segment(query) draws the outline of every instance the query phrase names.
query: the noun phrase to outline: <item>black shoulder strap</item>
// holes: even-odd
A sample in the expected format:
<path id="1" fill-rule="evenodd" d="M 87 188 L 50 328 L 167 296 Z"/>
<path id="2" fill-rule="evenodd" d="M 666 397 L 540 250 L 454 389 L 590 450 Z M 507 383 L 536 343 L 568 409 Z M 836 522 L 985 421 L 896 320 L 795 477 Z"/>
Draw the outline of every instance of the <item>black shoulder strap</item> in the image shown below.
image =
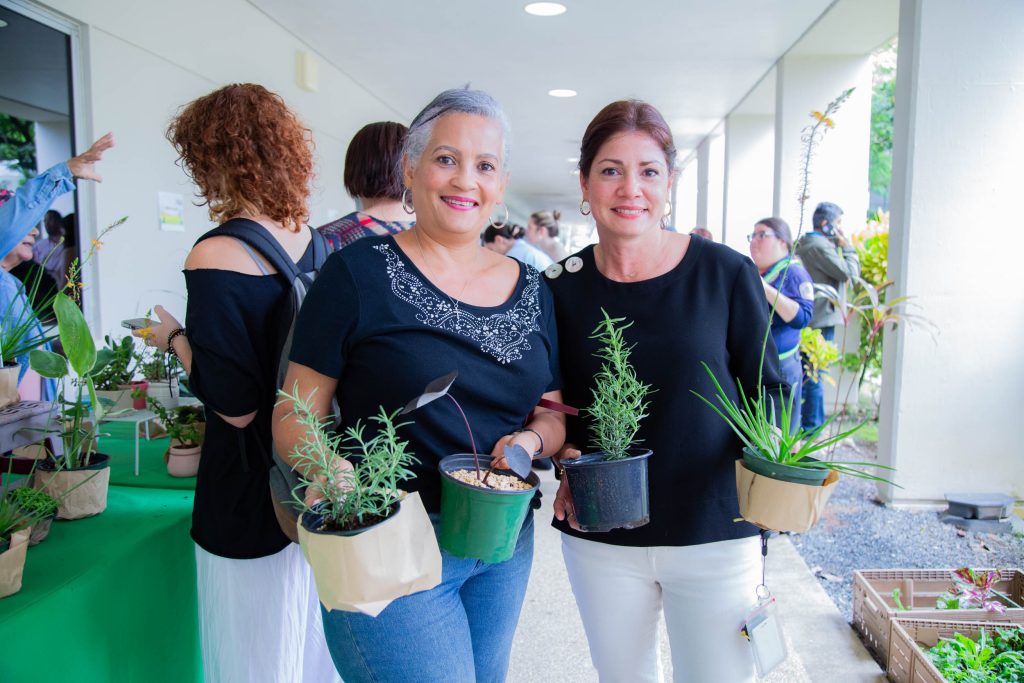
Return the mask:
<path id="1" fill-rule="evenodd" d="M 197 240 L 196 244 L 206 239 L 219 236 L 229 236 L 243 242 L 254 249 L 270 263 L 279 273 L 283 275 L 291 282 L 302 274 L 281 245 L 264 226 L 255 221 L 242 218 L 235 218 L 207 232 Z M 317 251 L 326 252 L 326 247 L 323 242 L 323 237 L 316 231 L 311 229 L 315 259 Z"/>

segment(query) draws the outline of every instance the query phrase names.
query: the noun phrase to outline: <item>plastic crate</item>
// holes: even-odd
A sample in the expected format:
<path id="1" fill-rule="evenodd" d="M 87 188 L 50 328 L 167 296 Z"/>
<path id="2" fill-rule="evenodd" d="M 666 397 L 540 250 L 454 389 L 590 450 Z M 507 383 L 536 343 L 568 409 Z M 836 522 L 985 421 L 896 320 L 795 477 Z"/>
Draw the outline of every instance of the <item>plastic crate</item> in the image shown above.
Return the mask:
<path id="1" fill-rule="evenodd" d="M 853 572 L 853 625 L 866 645 L 883 664 L 888 661 L 892 619 L 896 616 L 906 619 L 945 621 L 1012 622 L 1024 623 L 1024 609 L 1009 608 L 1002 615 L 981 609 L 951 610 L 939 610 L 935 608 L 937 596 L 953 588 L 952 569 L 892 569 L 888 570 L 858 570 Z M 1005 594 L 1018 604 L 1024 605 L 1024 572 L 1018 569 L 1001 570 L 1001 579 L 994 585 L 995 590 Z M 897 611 L 891 592 L 898 587 L 901 592 L 901 601 L 910 611 Z"/>
<path id="2" fill-rule="evenodd" d="M 957 622 L 908 619 L 898 617 L 892 620 L 892 637 L 887 669 L 889 680 L 895 683 L 946 683 L 947 679 L 943 677 L 927 656 L 926 651 L 938 643 L 941 638 L 951 638 L 956 632 L 976 640 L 979 636 L 982 628 L 989 632 L 995 627 L 1004 628 L 1008 627 L 1021 628 L 1020 624 L 1010 624 L 980 621 L 967 621 Z"/>

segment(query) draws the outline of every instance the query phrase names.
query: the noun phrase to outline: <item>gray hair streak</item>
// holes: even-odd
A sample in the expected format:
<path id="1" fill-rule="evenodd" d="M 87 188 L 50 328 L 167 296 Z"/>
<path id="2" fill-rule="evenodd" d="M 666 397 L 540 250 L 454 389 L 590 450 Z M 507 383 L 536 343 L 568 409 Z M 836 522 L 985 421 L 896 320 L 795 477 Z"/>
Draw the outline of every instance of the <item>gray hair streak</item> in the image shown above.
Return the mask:
<path id="1" fill-rule="evenodd" d="M 401 158 L 408 160 L 410 166 L 414 167 L 423 154 L 436 121 L 447 114 L 462 113 L 478 115 L 498 122 L 502 128 L 503 148 L 502 170 L 507 172 L 510 156 L 511 129 L 507 118 L 499 103 L 491 95 L 479 90 L 472 90 L 468 88 L 446 90 L 435 97 L 413 120 L 404 141 Z"/>

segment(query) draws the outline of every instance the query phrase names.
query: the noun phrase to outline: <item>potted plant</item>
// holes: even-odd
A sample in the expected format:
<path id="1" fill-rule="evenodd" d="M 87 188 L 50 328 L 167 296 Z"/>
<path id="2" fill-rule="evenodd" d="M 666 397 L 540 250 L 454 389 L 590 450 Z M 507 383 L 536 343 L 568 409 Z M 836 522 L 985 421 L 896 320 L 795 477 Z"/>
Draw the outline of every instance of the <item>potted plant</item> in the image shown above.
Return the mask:
<path id="1" fill-rule="evenodd" d="M 152 352 L 148 357 L 143 356 L 139 365 L 143 378 L 148 383 L 147 396 L 158 401 L 165 408 L 176 408 L 180 399 L 180 393 L 178 373 L 179 367 L 176 357 L 153 347 Z"/>
<path id="2" fill-rule="evenodd" d="M 29 545 L 30 528 L 37 518 L 34 514 L 26 511 L 13 502 L 7 495 L 0 496 L 0 598 L 17 593 L 21 587 L 27 549 Z"/>
<path id="3" fill-rule="evenodd" d="M 62 455 L 50 454 L 38 467 L 35 476 L 35 485 L 59 500 L 58 518 L 76 519 L 101 513 L 106 507 L 110 456 L 94 452 L 98 425 L 106 411 L 96 396 L 94 377 L 103 372 L 113 355 L 112 349 L 102 349 L 98 352 L 83 314 L 75 302 L 63 292 L 55 298 L 53 308 L 57 321 L 59 336 L 66 357 L 40 348 L 30 352 L 30 366 L 42 376 L 58 380 L 57 405 L 62 418 L 58 431 L 62 444 Z M 69 388 L 74 400 L 68 400 L 65 390 Z M 88 422 L 90 408 L 95 418 L 94 422 Z"/>
<path id="4" fill-rule="evenodd" d="M 599 340 L 601 347 L 595 355 L 603 360 L 591 391 L 593 398 L 591 405 L 583 411 L 589 419 L 592 452 L 562 463 L 573 501 L 577 523 L 584 531 L 607 531 L 617 528 L 636 528 L 649 523 L 648 460 L 652 454 L 651 450 L 636 447 L 641 442 L 636 438 L 641 422 L 647 415 L 650 385 L 640 381 L 630 361 L 631 347 L 625 343 L 624 331 L 632 325 L 623 318 L 613 318 L 602 308 L 603 320 L 599 322 L 590 338 Z"/>
<path id="5" fill-rule="evenodd" d="M 400 484 L 414 475 L 408 469 L 416 460 L 396 431 L 404 425 L 394 423 L 400 411 L 389 414 L 382 408 L 371 420 L 378 427 L 370 437 L 361 421 L 339 434 L 330 429 L 328 421 L 319 419 L 311 410 L 307 399 L 281 391 L 279 396 L 291 402 L 299 424 L 305 428 L 303 440 L 292 453 L 301 482 L 293 492 L 294 503 L 301 512 L 298 525 L 298 541 L 315 574 L 319 598 L 328 610 L 358 611 L 375 617 L 396 598 L 437 586 L 441 579 L 441 558 L 433 528 L 418 494 L 402 492 Z M 351 470 L 338 470 L 337 461 L 343 455 L 355 456 Z M 311 486 L 321 499 L 311 505 L 307 503 L 306 488 Z"/>
<path id="6" fill-rule="evenodd" d="M 104 337 L 105 346 L 104 350 L 108 351 L 109 361 L 103 369 L 95 375 L 94 380 L 98 399 L 110 407 L 110 411 L 134 410 L 146 408 L 146 389 L 148 385 L 145 381 L 135 381 L 135 377 L 140 361 L 140 357 L 136 350 L 134 337 L 128 335 L 117 341 L 108 335 Z"/>
<path id="7" fill-rule="evenodd" d="M 22 367 L 18 360 L 33 349 L 41 347 L 55 339 L 55 335 L 49 334 L 44 330 L 37 315 L 30 302 L 37 300 L 41 283 L 42 268 L 36 268 L 25 284 L 18 284 L 20 294 L 12 297 L 3 313 L 0 329 L 0 357 L 2 361 L 0 368 L 0 410 L 19 402 L 18 385 Z M 41 310 L 48 310 L 54 296 L 43 294 L 39 305 Z"/>
<path id="8" fill-rule="evenodd" d="M 521 446 L 505 448 L 504 455 L 510 470 L 494 470 L 492 463 L 495 458 L 478 454 L 470 425 L 463 410 L 455 398 L 448 393 L 458 374 L 454 371 L 429 383 L 422 394 L 406 404 L 403 414 L 423 406 L 439 398 L 446 397 L 454 404 L 462 418 L 468 434 L 471 454 L 453 454 L 442 459 L 438 464 L 442 486 L 439 544 L 445 551 L 459 558 L 471 558 L 490 563 L 502 562 L 510 558 L 514 552 L 520 531 L 539 483 L 539 478 L 531 470 L 531 457 Z"/>
<path id="9" fill-rule="evenodd" d="M 148 401 L 151 408 L 157 415 L 170 437 L 170 445 L 165 458 L 169 475 L 176 477 L 193 477 L 197 474 L 200 460 L 204 421 L 204 414 L 202 408 L 195 406 L 181 406 L 168 409 L 155 399 L 149 396 Z"/>
<path id="10" fill-rule="evenodd" d="M 35 545 L 42 542 L 48 535 L 51 524 L 57 513 L 59 502 L 44 491 L 27 486 L 20 486 L 10 490 L 7 496 L 16 506 L 34 520 L 30 536 L 30 545 Z"/>

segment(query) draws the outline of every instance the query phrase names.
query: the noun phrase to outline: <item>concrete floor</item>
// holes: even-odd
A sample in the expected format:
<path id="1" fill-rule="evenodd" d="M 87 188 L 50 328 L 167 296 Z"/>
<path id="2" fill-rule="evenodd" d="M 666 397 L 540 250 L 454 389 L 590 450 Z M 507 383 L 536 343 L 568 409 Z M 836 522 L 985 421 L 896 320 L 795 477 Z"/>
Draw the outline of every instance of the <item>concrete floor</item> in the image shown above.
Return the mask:
<path id="1" fill-rule="evenodd" d="M 763 680 L 767 683 L 874 683 L 884 681 L 885 677 L 786 537 L 776 537 L 770 541 L 767 567 L 768 583 L 777 599 L 785 637 L 790 655 L 787 661 Z M 512 683 L 595 682 L 599 679 L 591 663 L 586 639 L 566 574 L 561 554 L 559 533 L 550 526 L 551 506 L 558 485 L 551 471 L 540 472 L 544 505 L 536 514 L 535 554 L 531 577 L 512 652 L 508 681 Z M 663 622 L 660 629 L 661 660 L 666 682 L 672 680 L 672 670 Z"/>

